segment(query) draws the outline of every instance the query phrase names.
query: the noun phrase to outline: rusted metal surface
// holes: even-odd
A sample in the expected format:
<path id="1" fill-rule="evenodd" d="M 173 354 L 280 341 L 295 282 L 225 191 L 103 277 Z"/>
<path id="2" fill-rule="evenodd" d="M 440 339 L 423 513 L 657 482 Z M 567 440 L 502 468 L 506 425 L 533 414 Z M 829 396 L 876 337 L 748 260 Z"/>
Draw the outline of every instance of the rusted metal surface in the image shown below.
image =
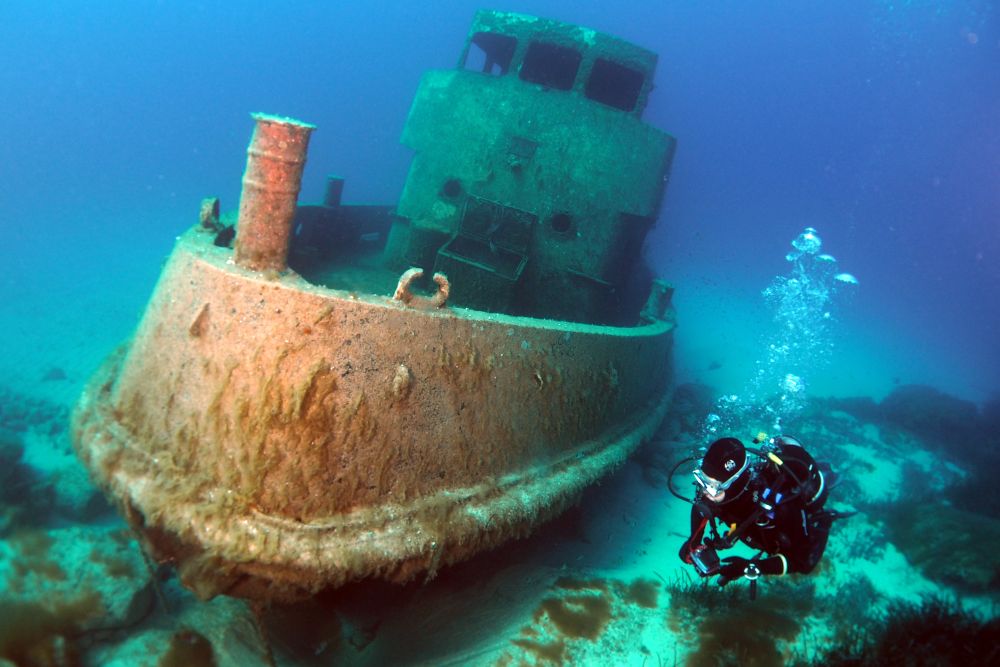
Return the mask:
<path id="1" fill-rule="evenodd" d="M 247 167 L 244 175 L 235 243 L 235 259 L 239 265 L 254 270 L 279 272 L 286 269 L 289 241 L 310 135 L 315 126 L 292 119 L 257 113 L 252 115 L 257 124 L 248 151 Z"/>
<path id="2" fill-rule="evenodd" d="M 445 308 L 413 308 L 390 297 L 362 298 L 310 286 L 293 275 L 271 280 L 227 263 L 231 254 L 194 230 L 180 239 L 133 340 L 93 380 L 76 411 L 74 433 L 79 454 L 146 539 L 155 557 L 176 563 L 186 584 L 205 597 L 221 593 L 263 599 L 289 599 L 367 576 L 404 581 L 520 535 L 565 508 L 584 487 L 615 466 L 661 422 L 666 402 L 672 327 L 661 320 L 632 330 L 549 322 Z"/>
<path id="3" fill-rule="evenodd" d="M 441 273 L 434 274 L 433 280 L 437 287 L 435 294 L 429 298 L 415 296 L 412 291 L 413 283 L 422 277 L 424 270 L 417 268 L 411 268 L 402 274 L 392 298 L 407 305 L 440 308 L 446 305 L 450 292 L 450 283 L 447 277 Z"/>

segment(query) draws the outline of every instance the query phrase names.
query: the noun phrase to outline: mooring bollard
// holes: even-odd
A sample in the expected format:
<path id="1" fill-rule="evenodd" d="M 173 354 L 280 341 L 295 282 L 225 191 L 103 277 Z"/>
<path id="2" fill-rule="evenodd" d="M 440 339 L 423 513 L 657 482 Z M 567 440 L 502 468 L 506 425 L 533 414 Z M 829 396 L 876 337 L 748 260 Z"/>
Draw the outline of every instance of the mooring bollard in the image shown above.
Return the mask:
<path id="1" fill-rule="evenodd" d="M 249 269 L 281 271 L 287 268 L 288 248 L 310 133 L 316 126 L 291 119 L 256 112 L 253 116 L 256 126 L 248 151 L 247 165 L 243 180 L 235 243 L 235 260 L 239 265 Z"/>

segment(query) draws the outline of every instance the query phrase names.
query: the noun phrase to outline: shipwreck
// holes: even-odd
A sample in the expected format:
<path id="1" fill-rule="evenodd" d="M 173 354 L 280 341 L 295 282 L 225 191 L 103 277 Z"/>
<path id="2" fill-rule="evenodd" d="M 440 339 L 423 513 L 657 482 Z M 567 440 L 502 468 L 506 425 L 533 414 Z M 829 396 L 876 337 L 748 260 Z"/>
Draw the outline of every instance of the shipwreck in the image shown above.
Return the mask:
<path id="1" fill-rule="evenodd" d="M 485 11 L 477 13 L 456 68 L 424 74 L 401 138 L 415 154 L 397 203 L 383 206 L 341 204 L 342 179 L 330 177 L 323 202 L 306 206 L 297 201 L 312 124 L 256 113 L 238 215 L 219 214 L 218 200 L 203 201 L 201 220 L 179 238 L 134 335 L 107 359 L 88 384 L 74 413 L 73 443 L 82 459 L 157 561 L 174 563 L 184 583 L 204 598 L 223 594 L 259 600 L 292 600 L 363 578 L 406 581 L 528 533 L 572 504 L 584 488 L 613 469 L 657 429 L 667 410 L 672 374 L 672 287 L 646 269 L 640 250 L 661 206 L 676 141 L 642 120 L 656 67 L 656 54 L 598 31 L 523 15 Z"/>

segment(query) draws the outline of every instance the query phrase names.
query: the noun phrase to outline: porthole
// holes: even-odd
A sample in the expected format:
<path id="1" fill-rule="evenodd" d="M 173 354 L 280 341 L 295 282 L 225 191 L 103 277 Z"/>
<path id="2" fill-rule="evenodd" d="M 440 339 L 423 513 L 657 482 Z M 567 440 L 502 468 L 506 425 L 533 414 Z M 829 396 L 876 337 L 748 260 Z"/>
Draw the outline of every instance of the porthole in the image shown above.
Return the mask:
<path id="1" fill-rule="evenodd" d="M 556 233 L 560 235 L 567 235 L 571 231 L 572 225 L 572 219 L 570 215 L 566 213 L 555 213 L 550 219 L 550 228 Z"/>

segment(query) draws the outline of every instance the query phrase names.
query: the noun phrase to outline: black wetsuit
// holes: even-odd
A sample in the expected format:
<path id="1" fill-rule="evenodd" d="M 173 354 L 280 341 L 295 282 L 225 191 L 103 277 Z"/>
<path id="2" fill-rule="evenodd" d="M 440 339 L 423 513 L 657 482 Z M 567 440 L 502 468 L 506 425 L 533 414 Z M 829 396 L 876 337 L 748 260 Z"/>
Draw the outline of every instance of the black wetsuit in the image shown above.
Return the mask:
<path id="1" fill-rule="evenodd" d="M 720 536 L 739 527 L 749 517 L 753 517 L 740 532 L 738 538 L 753 549 L 764 552 L 769 556 L 756 562 L 762 574 L 808 573 L 813 570 L 821 558 L 825 549 L 831 525 L 836 515 L 816 507 L 806 510 L 806 499 L 800 496 L 792 497 L 775 504 L 771 513 L 761 509 L 760 500 L 770 486 L 773 490 L 767 494 L 773 501 L 774 484 L 765 471 L 757 469 L 748 472 L 750 478 L 742 491 L 731 497 L 729 491 L 722 503 L 707 501 L 699 491 L 691 516 L 691 536 L 685 543 L 680 552 L 681 559 L 690 564 L 690 548 L 700 545 L 714 515 Z"/>

